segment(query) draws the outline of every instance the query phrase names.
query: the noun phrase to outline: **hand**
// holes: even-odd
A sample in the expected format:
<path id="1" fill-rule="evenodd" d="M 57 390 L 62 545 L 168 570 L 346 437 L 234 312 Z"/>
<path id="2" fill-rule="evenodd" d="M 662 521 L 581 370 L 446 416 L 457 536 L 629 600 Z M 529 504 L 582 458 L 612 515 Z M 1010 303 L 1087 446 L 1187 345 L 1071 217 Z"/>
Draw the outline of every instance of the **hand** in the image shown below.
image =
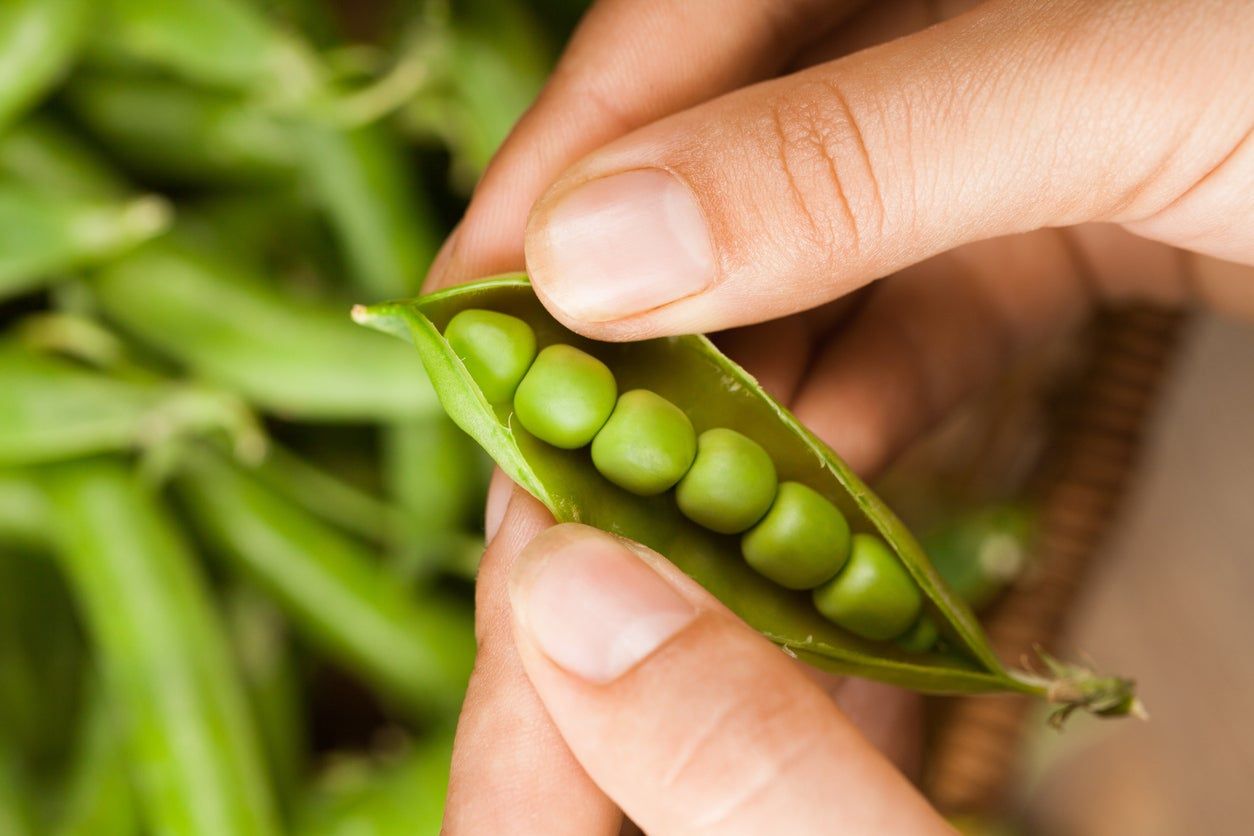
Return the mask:
<path id="1" fill-rule="evenodd" d="M 540 296 L 556 316 L 578 332 L 605 339 L 633 339 L 687 331 L 716 331 L 804 311 L 796 316 L 729 332 L 723 345 L 857 469 L 868 474 L 1025 348 L 1081 319 L 1096 301 L 1140 298 L 1180 304 L 1198 302 L 1254 318 L 1254 39 L 1254 5 L 1238 2 L 985 3 L 932 27 L 927 3 L 893 0 L 856 11 L 854 3 L 736 0 L 612 0 L 589 13 L 547 89 L 496 158 L 430 277 L 435 285 L 521 267 L 524 259 Z M 546 830 L 570 820 L 572 833 L 613 829 L 616 814 L 605 793 L 637 815 L 620 788 L 593 766 L 594 754 L 567 737 L 566 712 L 589 710 L 589 702 L 550 703 L 536 666 L 546 660 L 524 632 L 523 656 L 540 689 L 530 691 L 512 641 L 503 559 L 536 532 L 510 517 L 486 559 L 481 586 L 480 659 L 459 738 L 449 825 L 511 820 Z M 770 736 L 741 733 L 743 763 L 778 758 Z M 606 749 L 627 764 L 655 742 L 643 736 Z M 640 823 L 664 832 L 696 824 L 644 816 Z M 661 772 L 648 797 L 673 793 Z M 792 799 L 796 808 L 825 801 L 806 793 Z M 681 721 L 685 699 L 666 691 Z M 635 722 L 601 705 L 613 723 Z M 853 301 L 841 298 L 879 278 Z M 716 752 L 723 736 L 702 743 Z"/>

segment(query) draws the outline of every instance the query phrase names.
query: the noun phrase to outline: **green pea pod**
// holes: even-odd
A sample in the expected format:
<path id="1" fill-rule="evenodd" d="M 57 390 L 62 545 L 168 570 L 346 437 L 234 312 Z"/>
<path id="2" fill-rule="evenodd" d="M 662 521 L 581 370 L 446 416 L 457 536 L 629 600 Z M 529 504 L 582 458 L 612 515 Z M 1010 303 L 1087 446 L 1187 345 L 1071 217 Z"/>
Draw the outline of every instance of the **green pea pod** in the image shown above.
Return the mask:
<path id="1" fill-rule="evenodd" d="M 242 586 L 231 590 L 226 603 L 227 624 L 253 711 L 258 720 L 277 794 L 284 813 L 288 812 L 297 785 L 302 780 L 309 749 L 306 731 L 305 705 L 295 651 L 289 639 L 288 628 L 276 606 L 253 587 Z"/>
<path id="2" fill-rule="evenodd" d="M 67 87 L 67 99 L 75 115 L 110 152 L 129 167 L 145 175 L 181 184 L 204 184 L 274 182 L 289 179 L 298 156 L 290 129 L 272 114 L 231 93 L 192 88 L 167 78 L 100 74 L 78 74 Z"/>
<path id="3" fill-rule="evenodd" d="M 411 714 L 442 714 L 458 706 L 475 652 L 469 613 L 433 594 L 421 599 L 411 596 L 388 576 L 369 551 L 287 500 L 270 491 L 236 467 L 208 453 L 191 459 L 178 483 L 195 520 L 204 533 L 235 566 L 273 597 L 310 639 Z"/>
<path id="4" fill-rule="evenodd" d="M 0 544 L 28 549 L 39 549 L 45 547 L 49 526 L 49 520 L 46 499 L 34 476 L 22 470 L 0 469 Z"/>
<path id="5" fill-rule="evenodd" d="M 309 176 L 345 253 L 351 272 L 362 290 L 382 299 L 416 292 L 439 245 L 436 220 L 421 198 L 421 192 L 397 142 L 379 126 L 342 130 L 311 124 L 302 127 L 303 168 Z"/>
<path id="6" fill-rule="evenodd" d="M 471 528 L 481 511 L 488 473 L 483 455 L 473 441 L 444 415 L 386 427 L 383 434 L 385 473 L 390 496 L 402 512 L 395 533 L 392 551 L 404 576 L 413 579 L 423 579 L 448 566 L 462 553 L 460 537 L 441 537 L 441 533 L 464 532 Z M 483 551 L 481 540 L 476 551 Z"/>
<path id="7" fill-rule="evenodd" d="M 138 63 L 161 68 L 203 85 L 271 92 L 276 89 L 290 94 L 311 88 L 315 75 L 312 63 L 304 48 L 290 35 L 272 24 L 257 8 L 243 0 L 106 0 L 102 3 L 104 21 L 92 42 L 93 56 L 107 63 L 128 65 Z"/>
<path id="8" fill-rule="evenodd" d="M 50 776 L 55 775 L 71 749 L 76 715 L 82 689 L 86 651 L 74 613 L 74 602 L 56 565 L 42 554 L 30 554 L 0 545 L 0 740 L 12 747 L 21 755 L 25 768 L 32 778 L 46 784 Z"/>
<path id="9" fill-rule="evenodd" d="M 264 444 L 246 411 L 231 394 L 157 380 L 136 380 L 113 377 L 64 360 L 0 341 L 0 467 L 35 464 L 132 449 L 152 450 L 187 436 L 227 432 L 243 450 Z"/>
<path id="10" fill-rule="evenodd" d="M 358 833 L 376 836 L 421 836 L 440 833 L 448 782 L 453 740 L 451 732 L 441 731 L 422 741 L 396 762 L 381 766 L 352 762 L 336 764 L 324 778 L 318 791 L 308 800 L 297 821 L 295 832 L 301 836 L 353 836 Z"/>
<path id="11" fill-rule="evenodd" d="M 286 416 L 317 420 L 401 419 L 439 413 L 438 402 L 417 361 L 401 347 L 359 332 L 338 312 L 323 305 L 296 302 L 244 268 L 166 238 L 155 241 L 109 264 L 96 278 L 93 289 L 102 311 L 123 329 L 207 379 L 239 393 L 256 406 Z"/>
<path id="12" fill-rule="evenodd" d="M 118 255 L 161 232 L 169 224 L 170 212 L 165 200 L 150 196 L 126 200 L 98 200 L 65 196 L 31 186 L 0 182 L 0 299 L 36 288 L 45 281 L 60 277 L 67 271 L 101 262 Z"/>
<path id="13" fill-rule="evenodd" d="M 845 463 L 703 336 L 688 336 L 633 343 L 595 343 L 571 333 L 546 313 L 523 276 L 510 276 L 465 285 L 409 302 L 388 303 L 353 311 L 357 321 L 414 341 L 448 414 L 490 453 L 505 472 L 552 511 L 557 520 L 586 523 L 639 541 L 664 554 L 751 625 L 796 657 L 836 672 L 859 675 L 931 693 L 1021 692 L 1049 698 L 1065 707 L 1077 704 L 1098 712 L 1119 704 L 1131 710 L 1131 682 L 1070 669 L 1059 679 L 1004 668 L 967 605 L 944 584 L 909 531 Z M 494 310 L 520 317 L 531 325 L 541 347 L 557 343 L 573 344 L 600 359 L 612 370 L 621 390 L 650 389 L 684 409 L 698 433 L 714 427 L 730 428 L 752 438 L 770 454 L 781 480 L 802 482 L 839 506 L 855 532 L 875 532 L 896 554 L 925 597 L 927 613 L 940 625 L 946 641 L 932 653 L 910 653 L 889 643 L 863 640 L 824 620 L 812 606 L 808 594 L 789 591 L 759 576 L 741 559 L 738 538 L 718 535 L 687 520 L 678 510 L 672 494 L 643 498 L 619 489 L 600 476 L 585 450 L 564 451 L 540 442 L 517 425 L 510 406 L 492 407 L 442 333 L 454 314 L 469 308 Z"/>
<path id="14" fill-rule="evenodd" d="M 52 832 L 57 836 L 128 836 L 141 832 L 124 744 L 116 713 L 102 693 L 93 694 L 85 710 L 79 734 L 79 744 L 71 765 L 60 816 Z"/>
<path id="15" fill-rule="evenodd" d="M 0 345 L 0 465 L 32 464 L 127 448 L 137 444 L 145 419 L 160 403 L 162 392 L 156 387 L 114 379 L 58 359 L 33 353 L 11 345 Z"/>
<path id="16" fill-rule="evenodd" d="M 14 181 L 54 194 L 101 200 L 120 199 L 127 196 L 128 186 L 97 153 L 77 136 L 48 117 L 30 117 L 0 135 L 0 181 Z"/>
<path id="17" fill-rule="evenodd" d="M 277 818 L 252 717 L 222 627 L 192 555 L 155 495 L 122 462 L 108 460 L 90 460 L 57 467 L 47 474 L 50 501 L 58 520 L 57 532 L 60 561 L 82 609 L 89 634 L 97 649 L 108 695 L 121 715 L 147 830 L 168 834 L 276 834 Z"/>
<path id="18" fill-rule="evenodd" d="M 76 58 L 90 26 L 94 10 L 92 0 L 6 0 L 0 7 L 0 131 L 56 84 L 67 71 Z"/>
<path id="19" fill-rule="evenodd" d="M 0 738 L 0 834 L 7 836 L 25 836 L 35 833 L 35 817 L 30 804 L 30 791 L 17 753 Z"/>

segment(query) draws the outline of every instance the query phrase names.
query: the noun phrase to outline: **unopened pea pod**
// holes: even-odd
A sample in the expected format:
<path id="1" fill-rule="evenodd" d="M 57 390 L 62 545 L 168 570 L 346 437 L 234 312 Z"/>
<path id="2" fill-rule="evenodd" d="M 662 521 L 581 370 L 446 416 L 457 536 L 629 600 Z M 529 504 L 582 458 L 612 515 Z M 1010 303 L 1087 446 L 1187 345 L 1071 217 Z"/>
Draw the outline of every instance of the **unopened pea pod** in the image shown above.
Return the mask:
<path id="1" fill-rule="evenodd" d="M 47 503 L 34 475 L 26 471 L 0 467 L 0 544 L 15 545 L 30 549 L 38 549 L 45 546 L 49 527 Z"/>
<path id="2" fill-rule="evenodd" d="M 46 475 L 51 507 L 56 515 L 57 555 L 82 611 L 90 639 L 96 647 L 108 698 L 125 719 L 126 742 L 146 831 L 173 834 L 227 833 L 254 836 L 280 832 L 255 725 L 220 621 L 196 560 L 158 497 L 121 461 L 96 459 L 55 466 Z"/>
<path id="3" fill-rule="evenodd" d="M 100 834 L 130 836 L 141 832 L 119 714 L 105 696 L 100 685 L 96 683 L 94 692 L 89 693 L 79 730 L 78 743 L 69 772 L 61 813 L 52 832 L 56 836 L 96 836 Z"/>
<path id="4" fill-rule="evenodd" d="M 1130 682 L 1069 668 L 1060 680 L 1003 667 L 969 608 L 945 586 L 906 527 L 840 459 L 709 341 L 697 335 L 624 344 L 589 342 L 561 326 L 541 307 L 524 276 L 508 276 L 465 285 L 415 300 L 355 309 L 357 321 L 412 341 L 417 346 L 436 391 L 449 414 L 486 449 L 513 480 L 547 506 L 559 521 L 579 521 L 635 539 L 665 555 L 747 622 L 794 655 L 828 670 L 864 676 L 932 693 L 1022 692 L 1100 711 L 1130 695 Z M 889 642 L 865 638 L 831 623 L 814 607 L 808 590 L 789 590 L 755 572 L 742 557 L 740 536 L 719 534 L 685 517 L 671 492 L 645 498 L 615 486 L 596 469 L 586 449 L 562 450 L 527 433 L 513 411 L 515 404 L 489 402 L 442 333 L 453 316 L 466 309 L 492 310 L 518 317 L 530 325 L 542 350 L 558 343 L 592 354 L 610 370 L 620 390 L 648 389 L 682 409 L 699 434 L 720 427 L 746 436 L 767 452 L 780 481 L 804 484 L 838 508 L 854 532 L 878 537 L 919 591 L 923 610 L 935 618 L 947 640 L 934 651 L 919 655 Z"/>
<path id="5" fill-rule="evenodd" d="M 398 142 L 378 125 L 344 131 L 308 123 L 295 129 L 301 153 L 301 169 L 307 174 L 344 253 L 357 288 L 375 298 L 387 298 L 416 292 L 438 248 L 437 222 Z"/>
<path id="6" fill-rule="evenodd" d="M 167 78 L 98 74 L 77 74 L 67 86 L 67 100 L 74 114 L 105 147 L 125 165 L 145 175 L 182 184 L 245 184 L 286 180 L 293 174 L 299 152 L 289 127 L 272 114 L 231 93 L 192 88 Z"/>
<path id="7" fill-rule="evenodd" d="M 64 277 L 65 272 L 99 263 L 121 254 L 160 233 L 168 226 L 171 212 L 165 201 L 154 196 L 125 199 L 95 199 L 62 195 L 31 185 L 0 182 L 0 299 L 37 288 L 48 281 Z"/>
<path id="8" fill-rule="evenodd" d="M 439 729 L 416 744 L 396 761 L 383 764 L 371 763 L 362 758 L 334 765 L 322 776 L 315 792 L 308 798 L 297 816 L 294 831 L 299 836 L 353 836 L 358 833 L 376 836 L 413 836 L 440 832 L 452 753 L 453 736 L 450 729 Z"/>
<path id="9" fill-rule="evenodd" d="M 35 116 L 27 118 L 0 134 L 0 180 L 16 182 L 55 194 L 104 200 L 124 198 L 129 192 L 127 184 L 99 154 L 78 136 L 47 116 Z"/>
<path id="10" fill-rule="evenodd" d="M 102 20 L 91 42 L 91 57 L 108 64 L 137 65 L 163 69 L 200 84 L 241 90 L 254 89 L 273 94 L 276 90 L 290 94 L 307 90 L 317 75 L 308 51 L 288 33 L 271 23 L 255 5 L 243 0 L 106 0 L 100 3 Z"/>
<path id="11" fill-rule="evenodd" d="M 0 6 L 0 132 L 5 129 L 23 111 L 34 103 L 58 82 L 76 58 L 88 32 L 95 12 L 93 0 L 5 0 Z"/>
<path id="12" fill-rule="evenodd" d="M 317 420 L 403 419 L 438 414 L 439 405 L 419 363 L 405 348 L 354 328 L 335 306 L 294 301 L 245 267 L 165 237 L 151 243 L 110 264 L 95 277 L 93 289 L 104 314 L 132 335 L 206 379 L 237 392 L 257 407 L 286 416 Z"/>
<path id="13" fill-rule="evenodd" d="M 432 594 L 422 599 L 411 594 L 385 572 L 372 552 L 284 498 L 270 491 L 233 465 L 208 452 L 190 458 L 178 484 L 190 512 L 204 534 L 239 571 L 274 598 L 305 636 L 409 714 L 428 716 L 454 710 L 461 698 L 475 652 L 469 612 Z"/>

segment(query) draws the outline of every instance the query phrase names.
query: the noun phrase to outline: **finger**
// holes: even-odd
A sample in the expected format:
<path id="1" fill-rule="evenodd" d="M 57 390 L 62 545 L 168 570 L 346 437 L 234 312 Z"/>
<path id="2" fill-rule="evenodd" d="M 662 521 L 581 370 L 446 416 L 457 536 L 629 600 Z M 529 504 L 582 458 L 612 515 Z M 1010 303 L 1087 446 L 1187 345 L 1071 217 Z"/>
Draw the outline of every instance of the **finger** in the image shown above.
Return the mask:
<path id="1" fill-rule="evenodd" d="M 535 200 L 564 168 L 593 149 L 644 124 L 774 73 L 802 45 L 823 33 L 860 4 L 861 0 L 780 0 L 766 4 L 752 0 L 604 0 L 594 6 L 581 23 L 551 79 L 533 107 L 518 124 L 485 173 L 459 229 L 427 279 L 430 289 L 470 278 L 522 268 L 525 220 Z"/>
<path id="2" fill-rule="evenodd" d="M 499 529 L 486 552 L 476 584 L 478 653 L 456 734 L 444 831 L 449 835 L 491 833 L 534 834 L 617 834 L 621 818 L 619 811 L 589 779 L 556 730 L 523 671 L 513 641 L 506 580 L 520 550 L 541 531 L 553 524 L 552 518 L 540 504 L 497 474 L 489 507 L 507 496 L 509 504 L 499 519 Z"/>
<path id="3" fill-rule="evenodd" d="M 742 90 L 662 120 L 602 148 L 567 171 L 536 205 L 528 230 L 526 261 L 540 297 L 565 324 L 589 336 L 618 340 L 724 328 L 779 316 L 818 304 L 935 253 L 988 237 L 1091 220 L 1133 222 L 1163 238 L 1175 234 L 1195 247 L 1221 247 L 1214 235 L 1235 235 L 1232 245 L 1254 247 L 1254 236 L 1235 231 L 1254 197 L 1239 179 L 1254 157 L 1250 126 L 1254 89 L 1247 83 L 1254 47 L 1244 33 L 1254 24 L 1254 4 L 1162 3 L 1146 14 L 1129 15 L 1121 2 L 1087 3 L 990 3 L 945 23 L 834 62 Z M 1182 201 L 1202 216 L 1167 229 L 1151 221 Z M 1192 191 L 1200 177 L 1210 185 Z"/>
<path id="4" fill-rule="evenodd" d="M 799 419 L 850 463 L 857 473 L 872 474 L 886 465 L 903 447 L 947 414 L 955 404 L 995 379 L 1011 360 L 1049 335 L 1078 321 L 1092 304 L 1087 284 L 1081 281 L 1070 250 L 1059 233 L 1048 231 L 973 244 L 914 266 L 880 283 L 855 320 L 836 334 L 818 353 L 792 406 Z M 1013 285 L 1003 280 L 1007 274 L 1017 277 Z"/>
<path id="5" fill-rule="evenodd" d="M 510 580 L 516 638 L 526 672 L 575 756 L 599 786 L 647 833 L 774 833 L 783 821 L 794 833 L 925 833 L 945 827 L 910 784 L 868 743 L 788 657 L 752 631 L 681 572 L 651 552 L 591 528 L 570 524 L 550 529 L 527 546 Z"/>

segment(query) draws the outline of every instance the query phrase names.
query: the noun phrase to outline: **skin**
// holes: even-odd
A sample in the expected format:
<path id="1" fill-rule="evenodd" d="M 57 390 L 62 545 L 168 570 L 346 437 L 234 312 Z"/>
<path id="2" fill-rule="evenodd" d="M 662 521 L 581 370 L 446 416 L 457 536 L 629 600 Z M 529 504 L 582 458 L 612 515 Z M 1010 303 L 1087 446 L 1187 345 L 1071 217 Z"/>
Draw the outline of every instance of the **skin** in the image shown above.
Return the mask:
<path id="1" fill-rule="evenodd" d="M 720 344 L 860 472 L 870 477 L 910 441 L 1033 345 L 1078 323 L 1099 303 L 1136 300 L 1197 305 L 1254 320 L 1254 87 L 1254 5 L 1241 2 L 889 2 L 611 0 L 597 4 L 578 29 L 551 81 L 484 174 L 467 214 L 433 266 L 429 287 L 526 267 L 549 310 L 575 330 L 602 339 L 634 339 L 688 331 L 721 331 Z M 910 769 L 913 697 L 859 682 L 836 683 L 787 662 L 676 579 L 673 585 L 698 614 L 614 680 L 593 684 L 570 659 L 558 665 L 550 619 L 565 619 L 566 635 L 593 635 L 597 618 L 560 607 L 540 621 L 510 576 L 515 564 L 563 566 L 586 599 L 606 594 L 617 577 L 579 578 L 560 554 L 580 537 L 537 538 L 553 521 L 500 479 L 489 499 L 490 543 L 478 582 L 479 656 L 458 732 L 446 824 L 449 833 L 616 833 L 625 813 L 649 832 L 762 832 L 764 820 L 795 832 L 930 832 L 944 826 L 888 762 Z M 576 313 L 582 287 L 597 271 L 576 269 L 553 220 L 578 187 L 619 171 L 660 171 L 684 185 L 709 233 L 696 258 L 712 270 L 706 288 L 626 316 L 586 318 Z M 596 534 L 583 532 L 589 556 L 605 546 Z M 641 555 L 638 563 L 663 576 L 667 566 Z"/>

